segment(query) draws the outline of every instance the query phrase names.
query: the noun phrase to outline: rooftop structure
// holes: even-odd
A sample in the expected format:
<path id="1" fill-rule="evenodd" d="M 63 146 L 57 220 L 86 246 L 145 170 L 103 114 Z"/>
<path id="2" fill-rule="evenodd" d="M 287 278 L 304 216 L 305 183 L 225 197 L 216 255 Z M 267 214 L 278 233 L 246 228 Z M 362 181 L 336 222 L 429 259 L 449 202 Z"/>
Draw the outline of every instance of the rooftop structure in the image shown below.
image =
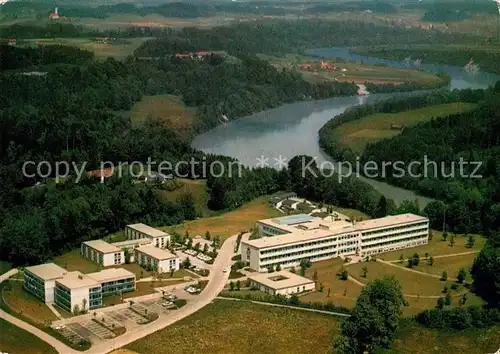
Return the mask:
<path id="1" fill-rule="evenodd" d="M 100 283 L 108 282 L 125 278 L 135 278 L 135 274 L 123 268 L 113 268 L 107 269 L 99 272 L 91 273 L 87 274 L 87 276 L 95 280 Z"/>
<path id="2" fill-rule="evenodd" d="M 86 288 L 93 287 L 97 287 L 101 284 L 96 280 L 78 271 L 74 271 L 68 273 L 61 278 L 55 281 L 60 284 L 69 289 L 75 289 L 84 287 Z"/>
<path id="3" fill-rule="evenodd" d="M 43 280 L 52 280 L 60 278 L 69 272 L 67 270 L 53 263 L 48 263 L 46 264 L 42 264 L 34 266 L 26 267 L 25 270 L 30 272 L 38 277 Z"/>
<path id="4" fill-rule="evenodd" d="M 112 243 L 112 245 L 122 249 L 125 248 L 133 248 L 137 247 L 151 244 L 151 240 L 143 238 L 144 239 L 134 239 L 117 242 Z"/>
<path id="5" fill-rule="evenodd" d="M 280 271 L 272 273 L 260 273 L 255 275 L 251 274 L 248 278 L 252 281 L 257 282 L 271 289 L 278 290 L 293 287 L 302 286 L 308 284 L 314 284 L 314 281 L 304 277 L 297 275 L 285 270 Z"/>
<path id="6" fill-rule="evenodd" d="M 360 231 L 385 227 L 391 226 L 395 226 L 408 223 L 422 221 L 428 221 L 428 219 L 424 217 L 418 215 L 407 213 L 409 214 L 393 215 L 380 218 L 362 221 L 355 224 L 355 227 Z"/>
<path id="7" fill-rule="evenodd" d="M 141 223 L 137 223 L 139 224 L 126 225 L 128 226 L 126 227 L 134 230 L 151 237 L 161 237 L 167 235 L 167 233 L 158 229 L 152 227 Z"/>
<path id="8" fill-rule="evenodd" d="M 91 241 L 87 241 L 82 243 L 102 253 L 112 253 L 119 252 L 122 250 L 116 246 L 112 244 L 110 244 L 102 240 L 93 240 Z"/>
<path id="9" fill-rule="evenodd" d="M 136 249 L 136 251 L 140 252 L 153 258 L 159 260 L 163 260 L 179 258 L 176 255 L 166 250 L 151 246 L 144 246 L 146 247 L 141 247 Z"/>

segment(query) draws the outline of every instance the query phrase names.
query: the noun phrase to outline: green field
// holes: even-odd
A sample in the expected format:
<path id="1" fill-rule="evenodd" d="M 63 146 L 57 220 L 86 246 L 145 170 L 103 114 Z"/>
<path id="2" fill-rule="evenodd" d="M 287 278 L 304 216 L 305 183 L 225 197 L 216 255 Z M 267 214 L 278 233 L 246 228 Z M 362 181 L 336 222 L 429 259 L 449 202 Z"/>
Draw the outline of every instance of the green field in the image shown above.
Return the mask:
<path id="1" fill-rule="evenodd" d="M 255 226 L 257 220 L 279 216 L 284 216 L 277 210 L 269 206 L 268 197 L 260 197 L 246 204 L 235 210 L 216 216 L 185 222 L 184 224 L 171 227 L 160 228 L 169 231 L 175 231 L 183 235 L 188 231 L 190 236 L 204 235 L 208 230 L 212 236 L 219 236 L 223 239 L 244 231 L 248 231 Z"/>
<path id="2" fill-rule="evenodd" d="M 477 105 L 466 103 L 451 103 L 439 105 L 403 112 L 393 114 L 389 113 L 381 113 L 372 115 L 340 125 L 334 131 L 334 135 L 335 139 L 345 146 L 357 153 L 362 153 L 368 143 L 372 143 L 386 138 L 390 138 L 400 134 L 401 129 L 391 129 L 391 124 L 408 127 L 423 122 L 431 120 L 432 118 L 449 115 L 472 110 Z"/>
<path id="3" fill-rule="evenodd" d="M 377 257 L 387 261 L 398 260 L 402 254 L 405 259 L 411 257 L 416 253 L 418 253 L 420 257 L 424 257 L 426 253 L 433 257 L 441 255 L 446 255 L 476 251 L 480 251 L 484 246 L 486 242 L 485 238 L 479 235 L 475 235 L 475 245 L 471 248 L 466 247 L 467 239 L 468 238 L 460 235 L 456 237 L 454 246 L 450 246 L 450 242 L 451 235 L 449 235 L 447 241 L 442 241 L 442 232 L 438 231 L 432 230 L 433 237 L 427 245 L 389 252 L 378 255 Z"/>
<path id="4" fill-rule="evenodd" d="M 358 84 L 363 84 L 366 82 L 371 82 L 377 84 L 400 84 L 407 81 L 418 82 L 425 84 L 441 83 L 441 79 L 436 75 L 426 72 L 410 69 L 398 69 L 386 66 L 362 64 L 346 62 L 337 62 L 333 59 L 327 61 L 330 65 L 339 67 L 339 71 L 314 70 L 313 71 L 305 70 L 299 70 L 297 64 L 319 64 L 322 60 L 315 58 L 291 54 L 281 57 L 277 57 L 260 55 L 261 58 L 269 61 L 275 66 L 279 68 L 294 68 L 299 71 L 304 78 L 310 82 L 334 81 L 349 82 L 354 82 Z"/>
<path id="5" fill-rule="evenodd" d="M 132 122 L 137 123 L 143 122 L 149 117 L 156 119 L 157 118 L 163 121 L 169 122 L 170 125 L 179 130 L 185 130 L 190 128 L 194 124 L 194 120 L 196 113 L 196 109 L 187 107 L 185 106 L 180 97 L 172 95 L 158 95 L 154 96 L 144 96 L 141 101 L 137 102 L 131 109 L 131 118 Z"/>
<path id="6" fill-rule="evenodd" d="M 144 42 L 152 38 L 143 37 L 145 38 L 129 38 L 116 43 L 108 42 L 110 43 L 99 43 L 93 38 L 61 38 L 39 39 L 31 39 L 27 41 L 41 45 L 54 45 L 58 44 L 60 45 L 75 46 L 82 49 L 94 52 L 96 57 L 103 59 L 108 57 L 112 57 L 116 59 L 123 59 L 130 55 Z"/>
<path id="7" fill-rule="evenodd" d="M 310 353 L 312 347 L 315 354 L 330 353 L 332 341 L 339 332 L 339 322 L 334 316 L 287 309 L 277 308 L 242 302 L 223 300 L 215 300 L 213 303 L 192 315 L 168 327 L 131 344 L 125 348 L 141 353 L 155 354 L 182 353 L 229 353 L 233 354 L 244 353 L 277 353 L 288 354 Z"/>
<path id="8" fill-rule="evenodd" d="M 51 346 L 37 337 L 22 329 L 13 325 L 2 319 L 0 319 L 0 351 L 8 353 L 25 354 L 55 354 L 58 352 Z"/>
<path id="9" fill-rule="evenodd" d="M 458 273 L 461 268 L 465 269 L 467 273 L 467 279 L 471 280 L 470 274 L 469 272 L 471 268 L 475 258 L 477 257 L 477 254 L 471 254 L 467 255 L 455 256 L 450 257 L 440 258 L 434 259 L 432 267 L 430 266 L 426 260 L 421 260 L 420 265 L 413 268 L 415 269 L 430 274 L 441 275 L 443 271 L 446 271 L 449 277 L 456 278 Z"/>
<path id="10" fill-rule="evenodd" d="M 339 335 L 340 320 L 334 316 L 289 309 L 277 308 L 244 302 L 218 300 L 192 315 L 164 329 L 128 345 L 126 349 L 139 353 L 157 354 L 180 353 L 195 353 L 202 352 L 206 354 L 224 353 L 239 354 L 253 353 L 298 354 L 323 354 L 331 353 L 333 340 Z M 497 348 L 500 335 L 500 327 L 478 330 L 474 329 L 452 332 L 429 330 L 411 321 L 404 321 L 397 335 L 391 350 L 380 352 L 388 354 L 408 354 L 461 353 L 476 354 L 493 353 Z"/>

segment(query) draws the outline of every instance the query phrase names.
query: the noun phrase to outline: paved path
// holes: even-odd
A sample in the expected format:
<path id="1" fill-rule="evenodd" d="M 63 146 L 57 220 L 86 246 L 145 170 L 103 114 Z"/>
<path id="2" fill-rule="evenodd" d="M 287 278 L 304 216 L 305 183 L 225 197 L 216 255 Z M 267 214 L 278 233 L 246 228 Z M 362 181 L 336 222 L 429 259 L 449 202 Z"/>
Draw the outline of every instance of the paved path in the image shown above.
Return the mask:
<path id="1" fill-rule="evenodd" d="M 1 283 L 6 280 L 18 273 L 18 270 L 14 268 L 1 275 L 0 276 L 0 283 Z"/>
<path id="2" fill-rule="evenodd" d="M 239 301 L 248 302 L 261 305 L 268 306 L 286 308 L 297 310 L 312 312 L 344 317 L 350 317 L 350 315 L 348 314 L 328 311 L 308 308 L 279 304 L 270 303 L 266 302 L 251 300 L 240 299 L 236 298 L 224 297 L 217 297 L 217 299 L 227 300 L 234 301 Z"/>

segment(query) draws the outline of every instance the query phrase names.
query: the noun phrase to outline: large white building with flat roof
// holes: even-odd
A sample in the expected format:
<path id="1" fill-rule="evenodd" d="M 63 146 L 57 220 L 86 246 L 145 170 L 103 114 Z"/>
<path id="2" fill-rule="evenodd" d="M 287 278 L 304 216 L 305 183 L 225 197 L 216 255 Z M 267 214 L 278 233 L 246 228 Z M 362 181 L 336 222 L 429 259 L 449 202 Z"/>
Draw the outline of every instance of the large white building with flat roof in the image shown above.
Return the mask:
<path id="1" fill-rule="evenodd" d="M 53 263 L 48 263 L 24 268 L 24 289 L 45 303 L 50 303 L 54 302 L 54 291 L 56 279 L 63 277 L 69 271 Z"/>
<path id="2" fill-rule="evenodd" d="M 421 245 L 428 243 L 429 224 L 427 218 L 412 214 L 397 215 L 355 223 L 349 222 L 328 217 L 324 219 L 303 214 L 288 216 L 258 221 L 256 225 L 262 237 L 254 240 L 242 241 L 242 260 L 250 263 L 250 268 L 259 271 L 264 271 L 268 268 L 279 265 L 283 268 L 299 266 L 301 259 L 308 259 L 312 261 L 319 261 L 340 256 L 366 256 L 399 249 Z"/>
<path id="3" fill-rule="evenodd" d="M 81 243 L 81 255 L 86 258 L 95 262 L 103 266 L 104 267 L 108 266 L 124 264 L 125 260 L 124 252 L 121 248 L 117 247 L 102 240 L 93 240 Z"/>
<path id="4" fill-rule="evenodd" d="M 170 235 L 165 232 L 147 225 L 140 223 L 137 224 L 127 225 L 125 229 L 126 236 L 130 240 L 145 239 L 149 239 L 153 246 L 161 248 L 166 248 L 170 242 Z"/>

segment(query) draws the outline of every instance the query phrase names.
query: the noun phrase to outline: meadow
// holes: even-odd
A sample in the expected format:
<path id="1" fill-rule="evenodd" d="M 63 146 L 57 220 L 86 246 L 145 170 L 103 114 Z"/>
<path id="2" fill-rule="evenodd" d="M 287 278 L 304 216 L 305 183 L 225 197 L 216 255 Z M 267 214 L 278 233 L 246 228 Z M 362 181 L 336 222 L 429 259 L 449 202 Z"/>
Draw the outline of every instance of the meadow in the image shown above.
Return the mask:
<path id="1" fill-rule="evenodd" d="M 55 354 L 58 352 L 51 346 L 37 337 L 26 331 L 9 323 L 3 319 L 0 319 L 0 350 L 5 353 L 28 354 Z"/>
<path id="2" fill-rule="evenodd" d="M 450 103 L 397 113 L 393 114 L 389 113 L 380 113 L 367 116 L 361 119 L 355 120 L 341 125 L 334 130 L 335 139 L 345 146 L 357 153 L 362 153 L 368 143 L 372 143 L 387 138 L 393 137 L 401 133 L 401 129 L 391 129 L 391 124 L 407 127 L 439 117 L 469 111 L 474 109 L 477 105 L 465 103 Z"/>

